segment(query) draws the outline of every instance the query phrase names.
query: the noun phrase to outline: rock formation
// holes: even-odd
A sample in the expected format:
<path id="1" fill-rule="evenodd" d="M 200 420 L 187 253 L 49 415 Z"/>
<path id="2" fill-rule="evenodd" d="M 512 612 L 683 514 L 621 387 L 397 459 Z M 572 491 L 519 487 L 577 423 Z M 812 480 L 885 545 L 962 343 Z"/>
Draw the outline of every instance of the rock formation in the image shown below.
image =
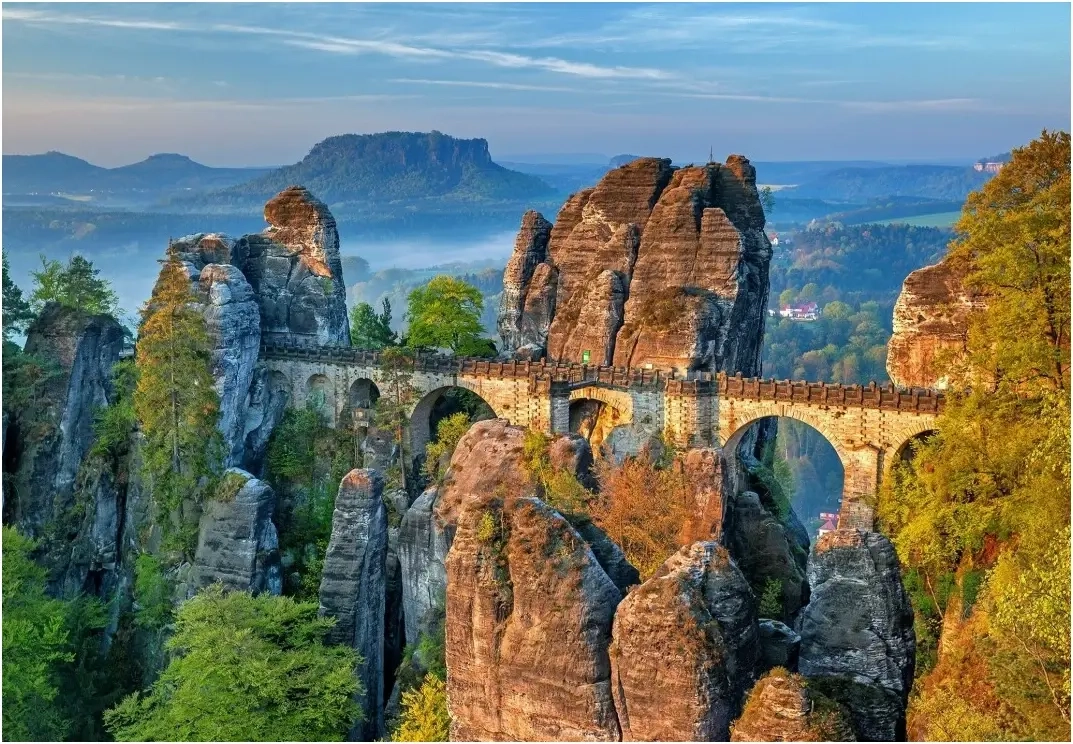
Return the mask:
<path id="1" fill-rule="evenodd" d="M 950 354 L 956 356 L 965 349 L 970 314 L 984 306 L 984 298 L 964 285 L 964 270 L 948 259 L 912 272 L 904 281 L 902 290 L 894 307 L 893 334 L 888 343 L 887 372 L 896 385 L 905 387 L 942 388 L 946 386 L 945 376 L 936 361 L 941 355 Z"/>
<path id="2" fill-rule="evenodd" d="M 905 740 L 905 710 L 914 672 L 915 644 L 912 609 L 902 584 L 897 557 L 889 539 L 876 533 L 856 530 L 838 530 L 820 536 L 811 555 L 808 573 L 813 595 L 801 618 L 800 673 L 821 691 L 848 708 L 857 739 L 877 741 Z"/>
<path id="3" fill-rule="evenodd" d="M 549 235 L 546 219 L 535 213 L 526 213 L 504 280 L 503 319 L 499 328 L 505 354 L 531 359 L 545 347 L 548 359 L 581 362 L 587 353 L 589 363 L 639 367 L 649 363 L 663 368 L 722 370 L 757 375 L 765 317 L 771 249 L 763 230 L 764 216 L 755 184 L 755 170 L 744 157 L 731 156 L 725 165 L 713 163 L 699 167 L 674 168 L 667 159 L 641 158 L 607 173 L 595 187 L 577 192 L 564 204 Z"/>
<path id="4" fill-rule="evenodd" d="M 689 449 L 683 455 L 676 459 L 675 466 L 681 468 L 694 492 L 694 507 L 683 530 L 682 543 L 689 544 L 696 541 L 721 540 L 726 519 L 726 508 L 730 493 L 726 463 L 721 450 L 706 447 Z"/>
<path id="5" fill-rule="evenodd" d="M 799 651 L 801 638 L 799 634 L 783 623 L 776 620 L 764 619 L 759 622 L 760 656 L 760 668 L 764 671 L 780 667 L 793 671 L 797 669 Z"/>
<path id="6" fill-rule="evenodd" d="M 243 236 L 235 244 L 233 262 L 247 278 L 257 296 L 260 308 L 262 337 L 267 341 L 293 339 L 324 346 L 350 346 L 350 337 L 338 236 L 335 220 L 326 206 L 301 186 L 291 186 L 278 194 L 265 205 L 264 216 L 270 226 L 263 233 Z"/>
<path id="7" fill-rule="evenodd" d="M 854 741 L 853 732 L 848 723 L 845 709 L 808 686 L 800 676 L 788 674 L 785 670 L 776 670 L 758 681 L 751 692 L 741 717 L 733 724 L 730 741 L 739 742 L 808 741 Z"/>
<path id="8" fill-rule="evenodd" d="M 5 522 L 13 522 L 26 534 L 39 537 L 47 522 L 63 518 L 73 506 L 74 486 L 83 461 L 92 444 L 94 416 L 98 408 L 108 405 L 112 391 L 112 367 L 118 361 L 123 342 L 123 329 L 116 320 L 106 315 L 92 315 L 49 302 L 28 329 L 25 351 L 40 358 L 54 367 L 56 374 L 45 382 L 39 398 L 44 410 L 34 421 L 16 411 L 15 418 L 17 441 L 14 497 L 11 504 L 5 504 Z"/>
<path id="9" fill-rule="evenodd" d="M 438 499 L 437 516 L 447 532 L 455 530 L 445 565 L 447 582 L 446 635 L 449 705 L 452 717 L 452 738 L 507 740 L 615 740 L 620 736 L 610 688 L 610 663 L 607 655 L 613 614 L 622 594 L 618 586 L 636 583 L 636 575 L 616 546 L 591 525 L 592 545 L 563 517 L 534 495 L 541 491 L 523 464 L 524 430 L 500 420 L 477 422 L 458 444 Z M 592 454 L 578 436 L 555 439 L 549 449 L 549 461 L 584 478 Z M 435 499 L 428 491 L 415 505 Z"/>
<path id="10" fill-rule="evenodd" d="M 360 740 L 372 740 L 384 734 L 384 663 L 387 543 L 388 531 L 386 508 L 382 500 L 383 479 L 376 471 L 354 469 L 345 476 L 340 485 L 332 521 L 332 531 L 325 557 L 320 592 L 320 613 L 338 619 L 330 637 L 333 642 L 346 644 L 355 648 L 363 659 L 358 673 L 365 694 L 358 700 L 366 717 L 350 734 Z"/>
<path id="11" fill-rule="evenodd" d="M 274 492 L 268 484 L 237 468 L 230 468 L 224 475 L 214 497 L 205 503 L 200 521 L 197 547 L 194 560 L 195 588 L 203 588 L 218 582 L 228 589 L 238 591 L 265 592 L 276 595 L 282 594 L 282 578 L 277 530 L 272 520 L 276 499 Z"/>
<path id="12" fill-rule="evenodd" d="M 422 622 L 433 607 L 444 607 L 446 600 L 446 576 L 445 563 L 449 545 L 445 528 L 435 515 L 440 490 L 436 487 L 431 487 L 422 493 L 403 516 L 399 534 L 398 553 L 401 569 L 403 614 L 406 643 L 416 643 L 422 629 Z"/>
<path id="13" fill-rule="evenodd" d="M 628 594 L 615 612 L 614 641 L 611 647 L 612 685 L 623 740 L 650 741 L 726 741 L 730 724 L 751 681 L 758 653 L 758 637 L 753 595 L 745 579 L 723 548 L 714 542 L 696 542 L 670 557 L 656 575 Z"/>

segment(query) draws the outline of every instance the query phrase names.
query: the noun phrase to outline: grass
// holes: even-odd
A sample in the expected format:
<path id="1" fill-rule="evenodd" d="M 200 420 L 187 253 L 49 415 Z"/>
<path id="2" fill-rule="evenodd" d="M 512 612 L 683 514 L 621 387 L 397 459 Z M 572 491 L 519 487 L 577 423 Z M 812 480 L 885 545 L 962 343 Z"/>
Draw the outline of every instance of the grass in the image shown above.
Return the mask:
<path id="1" fill-rule="evenodd" d="M 920 215 L 909 217 L 901 217 L 888 220 L 880 221 L 876 224 L 890 225 L 897 224 L 907 224 L 911 226 L 926 227 L 936 227 L 941 228 L 953 226 L 961 216 L 961 212 L 946 212 Z"/>

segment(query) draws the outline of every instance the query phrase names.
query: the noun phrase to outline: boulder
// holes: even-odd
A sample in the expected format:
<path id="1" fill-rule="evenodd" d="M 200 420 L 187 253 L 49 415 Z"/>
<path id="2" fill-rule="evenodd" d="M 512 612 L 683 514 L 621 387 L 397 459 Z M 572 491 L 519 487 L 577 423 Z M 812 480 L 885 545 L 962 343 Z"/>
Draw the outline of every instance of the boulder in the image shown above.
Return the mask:
<path id="1" fill-rule="evenodd" d="M 112 368 L 118 360 L 123 344 L 123 328 L 109 315 L 93 315 L 49 302 L 28 329 L 25 351 L 40 358 L 55 369 L 55 374 L 44 383 L 34 410 L 14 412 L 15 456 L 13 499 L 11 504 L 5 504 L 5 521 L 10 520 L 29 536 L 40 537 L 47 523 L 65 518 L 73 505 L 76 478 L 93 441 L 93 422 L 97 409 L 109 405 L 112 393 Z"/>
<path id="2" fill-rule="evenodd" d="M 358 700 L 366 718 L 351 731 L 352 740 L 372 740 L 384 734 L 384 661 L 388 537 L 387 513 L 382 498 L 384 482 L 378 471 L 354 469 L 341 480 L 332 521 L 332 531 L 325 557 L 320 592 L 320 614 L 337 618 L 330 635 L 331 641 L 355 647 L 363 661 L 357 672 L 365 692 Z"/>
<path id="3" fill-rule="evenodd" d="M 192 589 L 202 588 L 218 582 L 229 590 L 278 595 L 282 593 L 282 573 L 280 563 L 278 534 L 272 519 L 276 498 L 272 488 L 265 482 L 240 469 L 232 468 L 225 472 L 213 498 L 204 503 L 199 525 L 198 541 L 193 564 L 194 570 Z"/>
<path id="4" fill-rule="evenodd" d="M 816 691 L 800 676 L 782 669 L 773 671 L 756 683 L 750 694 L 741 717 L 733 724 L 730 742 L 815 741 L 855 741 L 852 730 L 848 723 L 845 709 Z"/>
<path id="5" fill-rule="evenodd" d="M 914 271 L 906 278 L 894 308 L 892 336 L 888 343 L 887 370 L 892 381 L 901 387 L 945 388 L 947 383 L 942 367 L 949 367 L 949 359 L 942 366 L 937 363 L 942 356 L 951 355 L 956 359 L 966 348 L 969 318 L 972 313 L 984 307 L 986 298 L 964 284 L 965 270 L 948 258 L 936 264 Z"/>
<path id="6" fill-rule="evenodd" d="M 906 731 L 905 712 L 914 674 L 915 642 L 912 608 L 902 583 L 896 552 L 888 539 L 876 533 L 857 530 L 838 530 L 824 534 L 818 540 L 809 559 L 808 576 L 812 589 L 811 599 L 801 618 L 800 672 L 820 691 L 847 707 L 857 739 L 875 741 L 905 740 Z"/>
<path id="7" fill-rule="evenodd" d="M 291 186 L 278 194 L 265 205 L 264 216 L 269 226 L 263 233 L 241 237 L 234 246 L 234 263 L 247 278 L 257 296 L 260 308 L 262 338 L 267 341 L 293 341 L 323 346 L 350 346 L 350 336 L 336 222 L 327 207 L 302 186 Z"/>
<path id="8" fill-rule="evenodd" d="M 644 741 L 726 741 L 731 723 L 751 680 L 758 653 L 758 632 L 752 593 L 746 580 L 723 547 L 714 542 L 697 542 L 673 555 L 654 576 L 628 594 L 616 610 L 611 650 L 612 684 L 623 740 Z"/>
<path id="9" fill-rule="evenodd" d="M 612 700 L 608 652 L 613 614 L 622 596 L 586 542 L 564 518 L 537 498 L 518 494 L 500 496 L 488 491 L 471 494 L 460 507 L 456 534 L 447 558 L 446 656 L 452 740 L 613 741 L 621 734 Z"/>
<path id="10" fill-rule="evenodd" d="M 783 623 L 776 620 L 762 619 L 759 623 L 759 638 L 761 654 L 760 668 L 765 671 L 779 667 L 792 671 L 797 669 L 801 638 L 799 634 Z"/>

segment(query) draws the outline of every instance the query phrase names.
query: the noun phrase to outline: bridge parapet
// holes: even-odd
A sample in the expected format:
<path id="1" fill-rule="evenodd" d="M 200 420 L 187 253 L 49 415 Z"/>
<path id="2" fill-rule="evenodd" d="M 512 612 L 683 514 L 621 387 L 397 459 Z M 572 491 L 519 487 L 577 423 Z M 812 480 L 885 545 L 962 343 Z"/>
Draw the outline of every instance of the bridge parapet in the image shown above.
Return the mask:
<path id="1" fill-rule="evenodd" d="M 891 384 L 879 386 L 874 382 L 867 386 L 830 383 L 750 378 L 744 378 L 740 375 L 730 376 L 721 374 L 718 378 L 718 390 L 721 397 L 749 400 L 763 400 L 814 405 L 824 405 L 881 409 L 910 413 L 937 414 L 943 409 L 944 394 L 932 390 L 917 388 L 898 388 Z"/>

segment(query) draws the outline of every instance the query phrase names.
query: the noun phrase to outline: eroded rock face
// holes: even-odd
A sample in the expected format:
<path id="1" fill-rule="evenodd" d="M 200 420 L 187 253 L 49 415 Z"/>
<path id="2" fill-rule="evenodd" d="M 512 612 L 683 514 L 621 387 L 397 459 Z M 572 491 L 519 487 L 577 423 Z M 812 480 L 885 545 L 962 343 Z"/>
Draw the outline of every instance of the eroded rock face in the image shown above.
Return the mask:
<path id="1" fill-rule="evenodd" d="M 887 371 L 894 384 L 905 387 L 945 388 L 947 382 L 943 371 L 937 363 L 937 357 L 944 354 L 957 355 L 965 350 L 970 313 L 984 307 L 984 298 L 964 285 L 964 271 L 948 259 L 912 272 L 904 281 L 902 290 L 894 307 L 893 334 L 888 344 Z"/>
<path id="2" fill-rule="evenodd" d="M 756 683 L 750 694 L 743 713 L 733 726 L 730 741 L 740 742 L 807 741 L 854 741 L 852 729 L 848 724 L 845 709 L 808 686 L 800 676 L 783 672 L 772 672 Z"/>
<path id="3" fill-rule="evenodd" d="M 760 665 L 764 671 L 778 667 L 796 672 L 801 639 L 800 635 L 788 626 L 776 620 L 764 619 L 759 622 L 761 658 Z"/>
<path id="4" fill-rule="evenodd" d="M 683 530 L 682 542 L 686 544 L 706 540 L 719 540 L 723 533 L 729 490 L 727 467 L 721 450 L 714 448 L 691 448 L 676 460 L 675 466 L 681 468 L 693 489 L 694 495 L 694 508 Z"/>
<path id="5" fill-rule="evenodd" d="M 449 543 L 445 527 L 441 524 L 436 515 L 439 493 L 438 487 L 431 487 L 422 493 L 403 516 L 399 534 L 398 553 L 401 569 L 401 587 L 406 643 L 416 643 L 422 630 L 422 622 L 433 607 L 445 607 L 447 582 L 445 564 Z"/>
<path id="6" fill-rule="evenodd" d="M 38 537 L 46 523 L 63 517 L 72 508 L 75 483 L 83 461 L 93 442 L 93 423 L 96 410 L 109 404 L 112 391 L 112 367 L 118 361 L 123 342 L 122 326 L 108 315 L 91 315 L 49 302 L 28 329 L 25 351 L 54 364 L 58 373 L 46 382 L 41 397 L 45 412 L 33 422 L 16 412 L 18 452 L 13 503 L 5 506 L 5 522 L 9 518 L 26 534 Z"/>
<path id="7" fill-rule="evenodd" d="M 554 287 L 552 283 L 549 302 L 549 274 L 553 271 L 547 262 L 547 247 L 553 225 L 538 213 L 530 209 L 524 214 L 513 254 L 504 272 L 503 287 L 497 326 L 502 341 L 504 353 L 511 354 L 521 347 L 529 345 L 544 346 L 547 335 L 547 328 L 554 310 Z M 543 274 L 534 280 L 534 273 L 539 270 Z M 532 307 L 527 307 L 532 299 Z"/>
<path id="8" fill-rule="evenodd" d="M 266 204 L 264 215 L 269 226 L 263 233 L 241 237 L 234 247 L 234 263 L 248 279 L 257 296 L 260 308 L 262 337 L 270 341 L 292 339 L 325 346 L 349 346 L 350 338 L 336 222 L 327 207 L 302 186 L 291 186 L 278 194 Z"/>
<path id="9" fill-rule="evenodd" d="M 751 490 L 733 495 L 727 507 L 723 541 L 759 597 L 769 581 L 778 581 L 781 587 L 783 619 L 792 619 L 809 600 L 809 587 L 806 571 L 809 543 L 807 535 L 788 504 L 781 513 L 774 504 L 765 504 L 759 495 Z"/>
<path id="10" fill-rule="evenodd" d="M 621 593 L 600 565 L 589 546 L 561 515 L 536 498 L 523 496 L 498 497 L 487 493 L 474 495 L 461 506 L 456 534 L 447 561 L 446 657 L 448 672 L 448 704 L 452 720 L 452 740 L 618 740 L 620 732 L 612 699 L 608 653 L 612 620 Z"/>
<path id="11" fill-rule="evenodd" d="M 276 500 L 274 492 L 268 484 L 237 468 L 231 468 L 225 472 L 215 498 L 209 500 L 204 504 L 199 526 L 198 542 L 194 560 L 194 588 L 203 588 L 217 582 L 229 590 L 278 595 L 283 591 L 277 530 L 272 520 Z"/>
<path id="12" fill-rule="evenodd" d="M 609 172 L 595 187 L 575 193 L 563 206 L 545 244 L 546 222 L 536 214 L 526 216 L 505 278 L 505 321 L 500 330 L 508 354 L 523 348 L 528 359 L 540 345 L 537 338 L 521 338 L 515 329 L 529 323 L 545 328 L 544 311 L 554 310 L 547 329 L 546 354 L 549 359 L 580 362 L 589 351 L 589 363 L 639 367 L 649 363 L 662 368 L 723 370 L 751 375 L 759 373 L 760 343 L 763 335 L 771 248 L 763 231 L 764 218 L 755 184 L 755 170 L 744 157 L 731 156 L 726 163 L 676 169 L 665 159 L 641 158 Z M 527 301 L 535 289 L 546 298 L 546 278 L 558 273 L 553 304 L 542 300 L 530 312 Z"/>
<path id="13" fill-rule="evenodd" d="M 331 535 L 325 557 L 320 592 L 320 613 L 338 619 L 330 637 L 332 641 L 354 647 L 364 660 L 358 671 L 365 694 L 358 700 L 365 714 L 365 721 L 356 725 L 351 736 L 370 741 L 383 734 L 384 682 L 382 674 L 384 661 L 388 531 L 387 511 L 382 499 L 384 480 L 377 471 L 356 469 L 349 472 L 341 482 L 335 504 Z"/>
<path id="14" fill-rule="evenodd" d="M 254 368 L 245 409 L 244 425 L 245 443 L 243 454 L 243 467 L 251 473 L 264 474 L 264 460 L 271 434 L 283 418 L 290 396 L 289 383 L 286 377 L 280 373 L 271 372 L 262 362 Z"/>
<path id="15" fill-rule="evenodd" d="M 800 672 L 821 691 L 848 708 L 857 739 L 879 741 L 904 740 L 906 705 L 914 674 L 915 642 L 912 607 L 902 584 L 897 557 L 890 540 L 876 533 L 856 530 L 838 530 L 820 536 L 810 557 L 809 569 L 812 597 L 801 618 Z"/>
<path id="16" fill-rule="evenodd" d="M 758 635 L 753 596 L 746 580 L 723 548 L 714 542 L 697 542 L 673 555 L 653 577 L 627 595 L 616 612 L 611 652 L 613 689 L 623 740 L 650 741 L 726 741 L 730 726 L 751 681 L 758 654 Z"/>

